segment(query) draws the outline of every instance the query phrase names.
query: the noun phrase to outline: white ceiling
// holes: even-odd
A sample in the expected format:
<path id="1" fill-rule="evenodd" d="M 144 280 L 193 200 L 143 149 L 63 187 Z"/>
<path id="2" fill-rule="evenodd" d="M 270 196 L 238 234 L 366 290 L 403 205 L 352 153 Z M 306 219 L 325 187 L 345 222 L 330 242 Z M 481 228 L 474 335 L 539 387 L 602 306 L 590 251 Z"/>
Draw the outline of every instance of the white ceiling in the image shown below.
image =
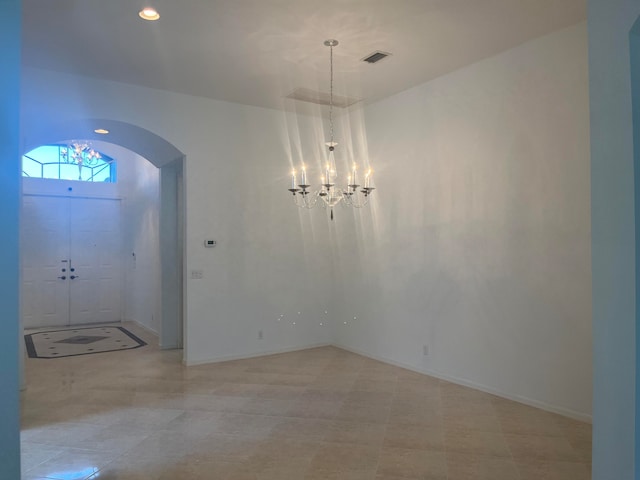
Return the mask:
<path id="1" fill-rule="evenodd" d="M 335 37 L 341 44 L 334 49 L 335 93 L 371 102 L 404 90 L 542 35 L 585 20 L 587 0 L 152 0 L 23 0 L 23 60 L 26 65 L 80 74 L 222 100 L 272 108 L 290 108 L 292 101 L 283 98 L 297 88 L 327 92 L 329 87 L 329 49 L 323 45 L 324 40 Z M 155 6 L 162 17 L 156 22 L 142 21 L 136 13 L 145 5 Z M 360 60 L 377 49 L 394 54 L 373 66 Z"/>

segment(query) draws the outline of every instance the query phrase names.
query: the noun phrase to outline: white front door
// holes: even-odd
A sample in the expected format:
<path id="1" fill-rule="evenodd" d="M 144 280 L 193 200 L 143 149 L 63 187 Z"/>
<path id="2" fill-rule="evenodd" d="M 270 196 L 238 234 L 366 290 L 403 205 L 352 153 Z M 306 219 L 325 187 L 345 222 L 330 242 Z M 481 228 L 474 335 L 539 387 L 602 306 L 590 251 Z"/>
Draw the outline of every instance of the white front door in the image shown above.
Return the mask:
<path id="1" fill-rule="evenodd" d="M 22 314 L 25 327 L 66 325 L 69 321 L 69 297 L 68 264 L 68 251 L 69 235 L 67 205 L 68 199 L 61 197 L 48 197 L 24 196 L 21 223 L 22 283 Z"/>
<path id="2" fill-rule="evenodd" d="M 24 326 L 26 328 L 120 321 L 122 309 L 122 262 L 120 220 L 120 201 L 115 199 L 79 198 L 28 195 L 24 197 L 22 223 L 22 306 Z"/>

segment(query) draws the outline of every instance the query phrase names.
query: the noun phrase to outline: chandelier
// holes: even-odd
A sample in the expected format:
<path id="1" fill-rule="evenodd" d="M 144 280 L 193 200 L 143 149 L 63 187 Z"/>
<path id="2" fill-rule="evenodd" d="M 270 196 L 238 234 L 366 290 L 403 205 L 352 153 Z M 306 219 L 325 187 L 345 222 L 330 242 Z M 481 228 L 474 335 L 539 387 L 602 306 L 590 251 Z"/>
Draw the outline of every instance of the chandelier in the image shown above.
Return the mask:
<path id="1" fill-rule="evenodd" d="M 63 161 L 70 164 L 76 164 L 78 167 L 79 180 L 82 180 L 82 166 L 95 166 L 102 158 L 101 154 L 92 148 L 88 142 L 82 141 L 73 141 L 66 147 L 62 147 L 60 150 L 60 156 Z"/>
<path id="2" fill-rule="evenodd" d="M 296 183 L 298 179 L 295 169 L 291 174 L 291 188 L 287 189 L 292 193 L 295 204 L 300 208 L 312 209 L 319 204 L 326 208 L 330 208 L 332 221 L 333 219 L 333 208 L 342 201 L 344 205 L 356 208 L 361 208 L 368 204 L 371 195 L 375 187 L 371 186 L 372 169 L 368 170 L 364 177 L 364 185 L 358 184 L 358 167 L 355 162 L 342 186 L 338 186 L 338 177 L 334 154 L 335 148 L 338 144 L 334 141 L 333 112 L 333 47 L 338 45 L 338 41 L 333 39 L 325 40 L 324 45 L 330 47 L 330 90 L 329 113 L 330 140 L 324 144 L 328 147 L 328 158 L 320 186 L 316 189 L 312 189 L 312 185 L 308 182 L 306 168 L 303 163 L 299 179 L 300 183 Z"/>

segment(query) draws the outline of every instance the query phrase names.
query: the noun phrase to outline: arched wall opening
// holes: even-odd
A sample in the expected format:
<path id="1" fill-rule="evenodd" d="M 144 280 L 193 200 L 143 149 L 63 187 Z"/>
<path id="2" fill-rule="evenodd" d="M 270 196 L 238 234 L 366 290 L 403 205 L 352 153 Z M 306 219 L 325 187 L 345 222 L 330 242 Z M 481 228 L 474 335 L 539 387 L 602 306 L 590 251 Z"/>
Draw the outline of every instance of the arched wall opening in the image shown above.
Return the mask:
<path id="1" fill-rule="evenodd" d="M 119 121 L 100 119 L 88 119 L 57 123 L 32 133 L 20 152 L 23 154 L 38 146 L 73 139 L 88 140 L 104 146 L 112 145 L 116 152 L 129 152 L 145 159 L 159 170 L 159 218 L 151 235 L 156 235 L 158 240 L 159 302 L 159 318 L 150 320 L 158 334 L 161 348 L 182 348 L 186 323 L 184 303 L 184 199 L 183 170 L 184 154 L 167 141 L 151 132 L 138 126 Z M 135 268 L 135 251 L 129 252 L 125 249 L 123 253 L 124 265 Z M 99 128 L 110 131 L 107 135 L 94 133 Z M 157 279 L 148 279 L 152 282 Z"/>

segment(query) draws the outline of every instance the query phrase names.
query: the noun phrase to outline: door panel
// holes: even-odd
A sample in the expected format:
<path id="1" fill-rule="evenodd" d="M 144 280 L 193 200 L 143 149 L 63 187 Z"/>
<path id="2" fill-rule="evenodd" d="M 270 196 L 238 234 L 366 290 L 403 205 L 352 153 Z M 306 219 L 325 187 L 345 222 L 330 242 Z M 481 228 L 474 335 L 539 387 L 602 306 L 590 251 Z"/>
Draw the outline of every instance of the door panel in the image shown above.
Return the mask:
<path id="1" fill-rule="evenodd" d="M 70 259 L 73 270 L 70 289 L 70 324 L 121 321 L 121 291 L 123 283 L 121 279 L 122 273 L 121 263 L 120 202 L 116 200 L 104 199 L 83 199 L 83 201 L 73 205 L 70 214 Z"/>
<path id="2" fill-rule="evenodd" d="M 23 206 L 22 266 L 23 272 L 22 305 L 25 328 L 120 321 L 122 308 L 122 262 L 120 222 L 120 200 L 109 199 L 25 196 Z"/>
<path id="3" fill-rule="evenodd" d="M 22 250 L 22 310 L 25 328 L 64 325 L 68 323 L 69 311 L 69 281 L 58 277 L 64 276 L 68 278 L 68 266 L 66 261 L 69 239 L 67 199 L 59 197 L 47 197 L 25 196 L 23 206 L 21 246 Z"/>

